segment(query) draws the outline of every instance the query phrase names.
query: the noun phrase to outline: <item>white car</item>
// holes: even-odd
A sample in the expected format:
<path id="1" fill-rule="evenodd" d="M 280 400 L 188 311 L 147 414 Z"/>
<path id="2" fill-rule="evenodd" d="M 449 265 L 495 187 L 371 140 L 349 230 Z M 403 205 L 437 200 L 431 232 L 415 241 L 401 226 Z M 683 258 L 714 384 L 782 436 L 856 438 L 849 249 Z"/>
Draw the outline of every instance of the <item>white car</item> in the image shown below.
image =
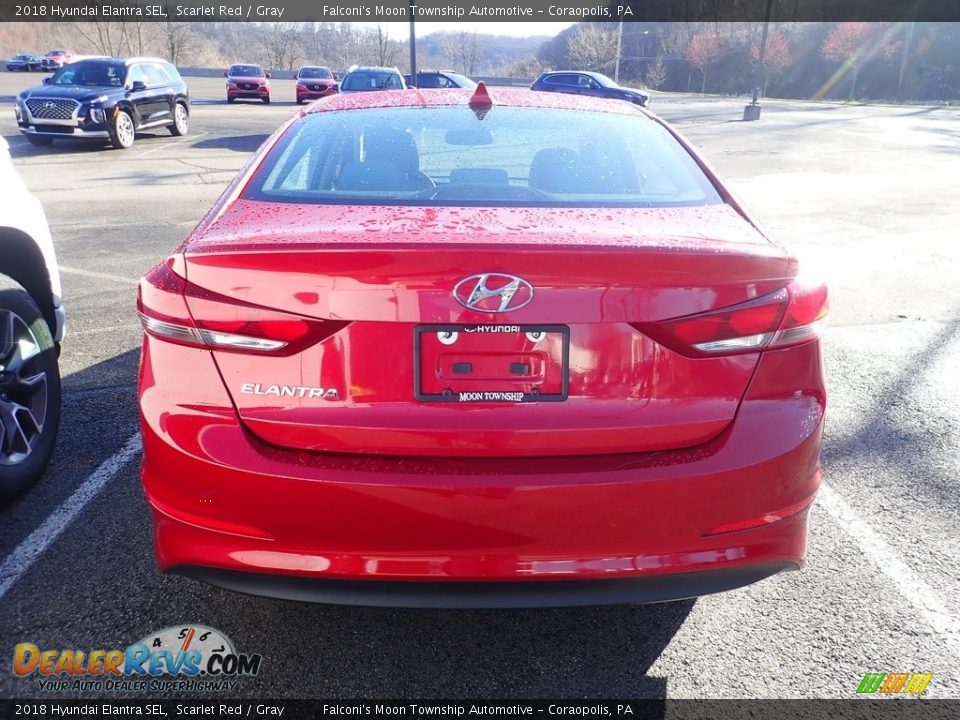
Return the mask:
<path id="1" fill-rule="evenodd" d="M 65 316 L 62 303 L 59 271 L 46 217 L 39 200 L 31 194 L 13 166 L 6 140 L 0 136 L 0 260 L 0 500 L 7 500 L 24 490 L 41 476 L 52 455 L 59 425 L 61 390 L 58 362 L 59 344 L 63 337 Z"/>

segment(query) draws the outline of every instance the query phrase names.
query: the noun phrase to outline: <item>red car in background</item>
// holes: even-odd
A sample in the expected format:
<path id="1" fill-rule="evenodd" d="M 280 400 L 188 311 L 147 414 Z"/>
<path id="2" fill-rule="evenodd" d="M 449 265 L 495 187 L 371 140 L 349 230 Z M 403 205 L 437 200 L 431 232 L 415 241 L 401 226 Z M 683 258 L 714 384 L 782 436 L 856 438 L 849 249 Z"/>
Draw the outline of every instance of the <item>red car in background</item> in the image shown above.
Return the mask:
<path id="1" fill-rule="evenodd" d="M 61 67 L 68 62 L 74 57 L 74 53 L 72 51 L 65 49 L 52 49 L 45 56 L 51 65 L 56 65 L 56 67 Z"/>
<path id="2" fill-rule="evenodd" d="M 296 81 L 295 91 L 297 105 L 308 101 L 334 95 L 338 93 L 337 76 L 329 68 L 320 66 L 303 66 L 293 77 Z"/>
<path id="3" fill-rule="evenodd" d="M 259 99 L 265 104 L 270 104 L 270 82 L 271 74 L 264 71 L 259 65 L 251 64 L 234 64 L 223 74 L 226 79 L 226 98 L 228 103 L 232 103 L 239 99 Z"/>
<path id="4" fill-rule="evenodd" d="M 668 125 L 638 106 L 525 90 L 484 88 L 475 91 L 375 92 L 332 98 L 295 115 L 270 139 L 181 246 L 140 282 L 138 307 L 145 331 L 138 387 L 145 457 L 141 477 L 152 514 L 158 566 L 234 590 L 299 600 L 399 606 L 512 607 L 664 601 L 729 590 L 802 565 L 806 556 L 807 515 L 821 479 L 819 456 L 826 397 L 818 333 L 826 314 L 826 288 L 800 278 L 797 260 L 764 233 L 692 149 Z"/>

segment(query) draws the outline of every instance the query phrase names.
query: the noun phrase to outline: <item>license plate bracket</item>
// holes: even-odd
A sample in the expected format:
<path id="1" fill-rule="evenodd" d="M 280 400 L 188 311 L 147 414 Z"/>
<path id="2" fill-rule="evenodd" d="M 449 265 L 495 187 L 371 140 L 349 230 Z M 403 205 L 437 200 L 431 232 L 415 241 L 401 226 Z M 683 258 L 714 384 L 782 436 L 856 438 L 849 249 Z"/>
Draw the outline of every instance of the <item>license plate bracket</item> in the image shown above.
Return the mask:
<path id="1" fill-rule="evenodd" d="M 565 401 L 568 395 L 570 330 L 568 326 L 555 324 L 522 325 L 492 324 L 430 324 L 416 326 L 414 334 L 414 396 L 420 402 L 501 403 L 510 404 Z"/>

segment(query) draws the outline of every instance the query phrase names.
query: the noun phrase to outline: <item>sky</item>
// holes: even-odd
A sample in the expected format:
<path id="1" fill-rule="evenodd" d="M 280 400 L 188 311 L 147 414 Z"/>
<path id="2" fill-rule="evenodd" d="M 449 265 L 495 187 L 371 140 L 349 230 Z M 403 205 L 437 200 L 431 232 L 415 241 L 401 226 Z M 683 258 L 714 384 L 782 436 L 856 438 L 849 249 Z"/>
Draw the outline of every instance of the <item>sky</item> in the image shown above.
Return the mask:
<path id="1" fill-rule="evenodd" d="M 574 23 L 566 22 L 455 22 L 432 21 L 416 23 L 416 30 L 418 38 L 434 32 L 464 30 L 469 33 L 483 33 L 516 37 L 541 36 L 554 36 Z M 409 36 L 409 26 L 407 22 L 386 22 L 381 24 L 385 27 L 391 38 L 398 40 L 406 40 Z M 378 23 L 358 22 L 354 25 L 376 27 Z"/>

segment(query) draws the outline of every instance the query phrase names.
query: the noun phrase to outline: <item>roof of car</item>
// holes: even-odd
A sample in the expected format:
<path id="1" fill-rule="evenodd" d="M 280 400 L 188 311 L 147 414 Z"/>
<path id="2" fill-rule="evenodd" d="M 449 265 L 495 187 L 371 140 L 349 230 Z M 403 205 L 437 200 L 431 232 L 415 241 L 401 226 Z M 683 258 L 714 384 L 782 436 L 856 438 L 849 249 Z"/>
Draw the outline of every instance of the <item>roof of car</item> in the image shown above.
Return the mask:
<path id="1" fill-rule="evenodd" d="M 352 73 L 357 72 L 387 72 L 400 74 L 398 69 L 396 67 L 374 66 L 355 66 L 350 68 L 348 72 Z"/>
<path id="2" fill-rule="evenodd" d="M 341 110 L 412 107 L 428 107 L 466 105 L 477 90 L 458 88 L 423 91 L 415 89 L 346 94 L 335 96 L 301 111 L 301 116 Z M 500 106 L 579 110 L 615 114 L 642 116 L 651 114 L 637 106 L 629 103 L 597 103 L 595 98 L 571 94 L 536 91 L 524 88 L 498 87 L 486 87 L 494 107 Z"/>
<path id="3" fill-rule="evenodd" d="M 169 61 L 158 57 L 140 56 L 127 58 L 106 56 L 102 55 L 98 56 L 75 56 L 73 59 L 74 62 L 87 61 L 106 61 L 128 65 L 139 62 L 152 62 L 169 64 Z"/>

